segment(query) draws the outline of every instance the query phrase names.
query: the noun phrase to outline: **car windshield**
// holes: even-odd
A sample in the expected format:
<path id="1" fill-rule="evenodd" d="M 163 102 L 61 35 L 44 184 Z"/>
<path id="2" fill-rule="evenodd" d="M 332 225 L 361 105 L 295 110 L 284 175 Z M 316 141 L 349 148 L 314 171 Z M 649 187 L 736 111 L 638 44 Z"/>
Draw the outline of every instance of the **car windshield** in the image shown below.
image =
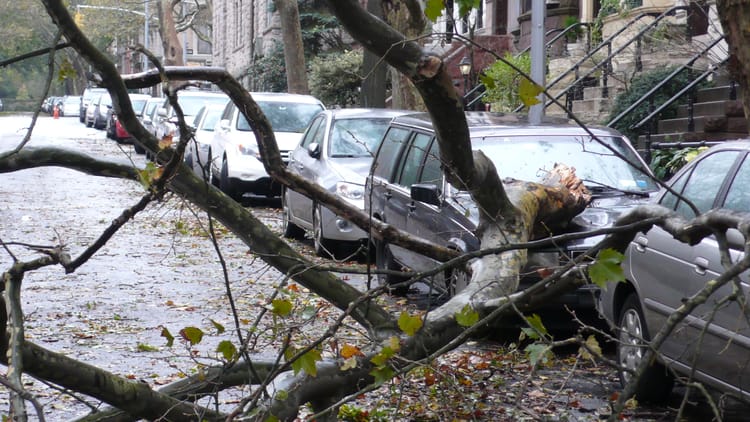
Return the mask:
<path id="1" fill-rule="evenodd" d="M 215 95 L 205 96 L 183 95 L 178 97 L 178 102 L 185 116 L 193 116 L 197 114 L 204 105 L 213 104 L 225 105 L 228 101 L 229 98 Z"/>
<path id="2" fill-rule="evenodd" d="M 210 108 L 206 110 L 206 115 L 204 119 L 200 130 L 209 131 L 214 131 L 222 115 L 222 110 Z"/>
<path id="3" fill-rule="evenodd" d="M 347 119 L 335 120 L 331 131 L 329 147 L 329 153 L 331 157 L 362 157 L 373 156 L 391 119 L 389 118 L 372 118 L 370 119 Z"/>
<path id="4" fill-rule="evenodd" d="M 613 190 L 645 193 L 658 189 L 652 179 L 643 171 L 633 167 L 613 152 L 620 154 L 627 160 L 634 163 L 641 163 L 627 145 L 627 140 L 619 137 L 598 137 L 606 146 L 587 136 L 543 136 L 490 137 L 472 139 L 473 147 L 482 150 L 494 163 L 501 177 L 511 177 L 515 179 L 540 183 L 557 162 L 575 168 L 576 174 L 591 191 Z"/>
<path id="5" fill-rule="evenodd" d="M 266 102 L 260 101 L 257 103 L 269 121 L 274 132 L 282 132 L 303 133 L 307 126 L 315 115 L 324 108 L 318 104 L 310 104 L 287 102 Z M 237 124 L 237 129 L 241 131 L 250 131 L 251 127 L 243 115 L 240 115 Z"/>
<path id="6" fill-rule="evenodd" d="M 135 111 L 136 115 L 140 115 L 143 111 L 144 108 L 147 101 L 147 99 L 133 99 L 131 101 L 134 112 Z"/>

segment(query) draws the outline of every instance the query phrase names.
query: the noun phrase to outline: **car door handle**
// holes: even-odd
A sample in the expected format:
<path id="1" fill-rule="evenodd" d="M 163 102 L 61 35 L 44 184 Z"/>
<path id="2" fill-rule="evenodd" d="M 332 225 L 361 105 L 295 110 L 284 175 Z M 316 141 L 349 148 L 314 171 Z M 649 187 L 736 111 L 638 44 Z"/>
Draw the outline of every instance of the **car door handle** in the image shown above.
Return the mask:
<path id="1" fill-rule="evenodd" d="M 694 261 L 694 271 L 699 275 L 705 275 L 707 271 L 708 265 L 709 267 L 709 262 L 706 258 L 700 257 L 696 257 Z"/>
<path id="2" fill-rule="evenodd" d="M 393 198 L 392 197 L 393 195 L 391 191 L 389 190 L 388 190 L 384 193 L 384 197 L 387 199 Z"/>
<path id="3" fill-rule="evenodd" d="M 411 212 L 414 212 L 416 209 L 417 208 L 415 203 L 413 202 L 410 203 L 406 205 L 407 209 Z"/>
<path id="4" fill-rule="evenodd" d="M 635 244 L 635 249 L 639 252 L 645 252 L 646 248 L 648 245 L 648 240 L 645 236 L 639 235 L 635 238 L 634 242 Z"/>

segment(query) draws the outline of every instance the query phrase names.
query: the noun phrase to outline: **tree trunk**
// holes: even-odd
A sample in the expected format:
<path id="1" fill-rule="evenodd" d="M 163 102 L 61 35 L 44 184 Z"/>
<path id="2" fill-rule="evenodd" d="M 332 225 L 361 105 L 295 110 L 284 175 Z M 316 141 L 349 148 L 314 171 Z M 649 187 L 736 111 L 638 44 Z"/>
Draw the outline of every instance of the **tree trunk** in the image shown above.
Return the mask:
<path id="1" fill-rule="evenodd" d="M 362 65 L 364 79 L 362 83 L 362 88 L 360 101 L 361 107 L 371 107 L 384 108 L 386 105 L 386 89 L 387 65 L 381 61 L 380 57 L 365 49 L 363 57 L 363 67 Z M 367 2 L 367 10 L 374 15 L 382 19 L 383 13 L 380 0 L 371 0 Z"/>
<path id="2" fill-rule="evenodd" d="M 387 0 L 382 2 L 382 11 L 384 19 L 396 30 L 405 35 L 407 39 L 415 39 L 425 31 L 426 22 L 421 7 L 413 1 L 397 2 Z M 408 77 L 399 72 L 390 72 L 391 84 L 391 107 L 396 109 L 419 110 L 425 110 L 424 101 L 411 82 Z"/>
<path id="3" fill-rule="evenodd" d="M 296 0 L 274 0 L 280 16 L 287 82 L 288 93 L 305 94 L 309 94 L 304 53 L 301 30 L 298 6 Z"/>
<path id="4" fill-rule="evenodd" d="M 729 69 L 732 77 L 739 83 L 742 94 L 744 111 L 746 118 L 750 118 L 750 81 L 747 79 L 750 74 L 750 44 L 747 43 L 747 29 L 750 24 L 750 1 L 744 0 L 717 0 L 717 7 L 718 13 L 729 48 L 730 59 L 729 64 Z"/>
<path id="5" fill-rule="evenodd" d="M 173 14 L 173 0 L 161 0 L 157 2 L 160 23 L 159 30 L 164 52 L 163 64 L 166 66 L 181 66 L 185 64 L 184 60 L 183 49 L 179 39 L 176 27 L 176 23 Z"/>

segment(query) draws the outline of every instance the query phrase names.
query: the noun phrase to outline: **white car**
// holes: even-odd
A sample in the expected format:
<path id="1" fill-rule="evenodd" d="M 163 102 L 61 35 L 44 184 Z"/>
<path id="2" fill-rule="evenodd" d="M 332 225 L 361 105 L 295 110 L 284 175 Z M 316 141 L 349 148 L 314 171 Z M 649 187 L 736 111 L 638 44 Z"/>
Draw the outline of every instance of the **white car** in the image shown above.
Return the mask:
<path id="1" fill-rule="evenodd" d="M 200 109 L 192 124 L 195 131 L 194 135 L 194 139 L 187 143 L 185 155 L 185 163 L 192 168 L 194 172 L 200 176 L 208 176 L 210 172 L 208 164 L 209 160 L 209 152 L 211 144 L 211 140 L 225 108 L 225 105 L 215 104 L 207 104 Z"/>
<path id="2" fill-rule="evenodd" d="M 271 197 L 280 195 L 280 186 L 272 181 L 261 160 L 256 139 L 248 122 L 233 103 L 229 103 L 225 109 L 211 142 L 211 181 L 216 184 L 228 195 L 237 200 L 241 199 L 244 193 L 262 194 Z M 279 93 L 250 93 L 270 122 L 283 160 L 287 163 L 290 151 L 296 147 L 309 123 L 316 114 L 325 108 L 322 102 L 314 97 L 306 95 Z"/>
<path id="3" fill-rule="evenodd" d="M 177 92 L 177 100 L 187 123 L 192 122 L 199 111 L 205 104 L 219 104 L 223 106 L 229 102 L 228 96 L 222 92 L 195 90 L 182 90 Z M 157 111 L 157 118 L 153 120 L 155 135 L 158 139 L 162 139 L 171 135 L 173 143 L 179 142 L 179 132 L 177 124 L 177 118 L 174 109 L 167 98 L 162 98 L 163 102 Z"/>

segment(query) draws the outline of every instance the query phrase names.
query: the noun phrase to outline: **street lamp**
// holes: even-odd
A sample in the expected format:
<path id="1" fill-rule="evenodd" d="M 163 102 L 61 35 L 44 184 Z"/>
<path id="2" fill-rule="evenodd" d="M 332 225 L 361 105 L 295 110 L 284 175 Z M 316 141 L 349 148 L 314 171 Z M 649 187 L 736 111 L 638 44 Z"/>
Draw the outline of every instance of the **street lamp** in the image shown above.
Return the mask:
<path id="1" fill-rule="evenodd" d="M 466 96 L 469 91 L 469 77 L 471 72 L 472 64 L 468 56 L 464 56 L 458 64 L 459 70 L 464 79 L 464 98 L 465 102 L 467 101 Z"/>

